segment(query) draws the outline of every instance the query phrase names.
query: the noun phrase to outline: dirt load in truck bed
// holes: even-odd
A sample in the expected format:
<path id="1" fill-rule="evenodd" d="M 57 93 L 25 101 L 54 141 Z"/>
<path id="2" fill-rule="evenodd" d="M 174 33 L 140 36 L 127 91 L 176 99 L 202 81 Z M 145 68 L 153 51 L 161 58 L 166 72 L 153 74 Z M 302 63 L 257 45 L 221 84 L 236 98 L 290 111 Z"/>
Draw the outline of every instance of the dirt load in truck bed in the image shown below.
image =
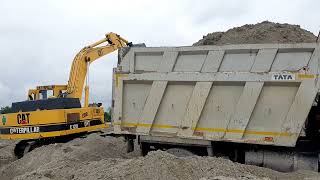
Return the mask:
<path id="1" fill-rule="evenodd" d="M 283 24 L 266 21 L 260 23 L 243 25 L 243 26 L 230 29 L 225 32 L 216 32 L 210 33 L 206 35 L 202 39 L 197 42 L 193 44 L 194 46 L 205 45 L 214 45 L 235 44 L 239 44 L 274 43 L 290 43 L 315 42 L 317 37 L 312 33 L 306 30 L 301 28 L 299 25 Z"/>

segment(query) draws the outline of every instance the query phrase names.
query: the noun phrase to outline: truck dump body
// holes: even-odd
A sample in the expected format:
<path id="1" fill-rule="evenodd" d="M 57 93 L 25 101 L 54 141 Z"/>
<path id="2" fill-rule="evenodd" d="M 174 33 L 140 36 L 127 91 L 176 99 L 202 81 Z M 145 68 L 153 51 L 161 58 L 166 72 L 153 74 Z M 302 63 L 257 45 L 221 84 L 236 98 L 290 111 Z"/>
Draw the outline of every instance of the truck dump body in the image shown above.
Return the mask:
<path id="1" fill-rule="evenodd" d="M 299 137 L 304 135 L 305 123 L 311 108 L 315 104 L 315 100 L 319 87 L 318 77 L 319 71 L 319 44 L 313 43 L 302 43 L 300 44 L 249 44 L 217 46 L 182 47 L 136 48 L 131 48 L 119 61 L 118 67 L 114 71 L 113 96 L 113 115 L 112 119 L 115 133 L 120 134 L 129 134 L 156 137 L 177 138 L 182 140 L 198 140 L 219 141 L 254 144 L 294 147 Z"/>

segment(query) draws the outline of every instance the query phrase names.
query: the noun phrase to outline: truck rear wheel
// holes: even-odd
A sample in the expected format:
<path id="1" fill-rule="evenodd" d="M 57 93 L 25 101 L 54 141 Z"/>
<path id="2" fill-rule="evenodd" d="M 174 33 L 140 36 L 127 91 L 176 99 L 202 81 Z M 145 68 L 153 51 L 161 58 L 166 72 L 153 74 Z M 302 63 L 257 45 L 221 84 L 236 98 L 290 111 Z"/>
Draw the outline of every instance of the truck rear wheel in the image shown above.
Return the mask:
<path id="1" fill-rule="evenodd" d="M 150 150 L 150 145 L 147 143 L 145 143 L 141 142 L 140 145 L 140 153 L 142 156 L 146 156 Z"/>

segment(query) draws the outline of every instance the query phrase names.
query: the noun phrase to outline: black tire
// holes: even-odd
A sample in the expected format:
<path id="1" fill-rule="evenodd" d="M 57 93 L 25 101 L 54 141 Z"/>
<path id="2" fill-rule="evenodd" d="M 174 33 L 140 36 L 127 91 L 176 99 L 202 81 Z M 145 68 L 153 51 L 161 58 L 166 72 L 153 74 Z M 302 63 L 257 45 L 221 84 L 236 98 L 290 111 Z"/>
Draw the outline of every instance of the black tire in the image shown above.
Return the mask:
<path id="1" fill-rule="evenodd" d="M 142 156 L 146 156 L 150 150 L 150 145 L 147 143 L 140 143 L 140 153 Z"/>
<path id="2" fill-rule="evenodd" d="M 14 155 L 19 159 L 23 157 L 25 153 L 29 152 L 30 148 L 30 144 L 26 141 L 21 141 L 17 143 L 14 149 Z"/>

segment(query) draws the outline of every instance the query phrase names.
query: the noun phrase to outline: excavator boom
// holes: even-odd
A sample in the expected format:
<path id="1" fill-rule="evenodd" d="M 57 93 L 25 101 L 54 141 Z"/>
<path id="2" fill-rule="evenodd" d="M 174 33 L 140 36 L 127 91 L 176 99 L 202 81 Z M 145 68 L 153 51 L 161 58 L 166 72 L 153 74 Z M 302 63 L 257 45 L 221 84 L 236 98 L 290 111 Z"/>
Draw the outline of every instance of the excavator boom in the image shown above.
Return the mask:
<path id="1" fill-rule="evenodd" d="M 87 75 L 88 68 L 90 64 L 99 58 L 115 51 L 122 47 L 126 47 L 132 44 L 118 35 L 114 33 L 108 33 L 105 38 L 97 42 L 82 49 L 76 56 L 73 61 L 71 69 L 66 93 L 66 97 L 71 98 L 77 98 L 81 100 L 83 92 L 85 80 Z M 107 42 L 107 45 L 103 46 L 98 46 Z"/>
<path id="2" fill-rule="evenodd" d="M 35 89 L 30 89 L 28 93 L 28 100 L 37 100 L 41 99 L 40 97 L 47 97 L 47 91 L 53 91 L 51 98 L 56 98 L 60 97 L 69 98 L 77 98 L 81 101 L 84 88 L 86 90 L 85 99 L 85 107 L 89 106 L 88 105 L 89 88 L 88 85 L 84 87 L 85 81 L 87 76 L 89 65 L 98 59 L 119 49 L 123 47 L 131 46 L 132 44 L 118 34 L 110 32 L 110 33 L 106 34 L 104 38 L 90 45 L 83 48 L 75 57 L 72 63 L 68 83 L 67 85 L 59 85 L 39 86 Z"/>

